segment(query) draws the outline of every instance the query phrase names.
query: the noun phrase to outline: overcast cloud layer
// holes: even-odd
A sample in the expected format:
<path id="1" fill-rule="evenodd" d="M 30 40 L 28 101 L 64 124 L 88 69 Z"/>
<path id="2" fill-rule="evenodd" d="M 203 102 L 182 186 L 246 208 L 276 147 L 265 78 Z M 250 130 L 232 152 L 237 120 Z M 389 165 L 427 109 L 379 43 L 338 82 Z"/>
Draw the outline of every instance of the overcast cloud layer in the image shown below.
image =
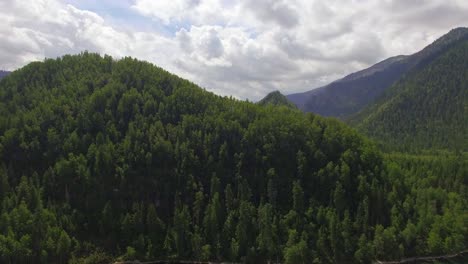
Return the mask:
<path id="1" fill-rule="evenodd" d="M 0 69 L 13 70 L 33 61 L 86 50 L 119 57 L 130 56 L 149 61 L 196 83 L 218 94 L 258 100 L 272 90 L 279 90 L 286 94 L 313 89 L 355 71 L 369 66 L 387 57 L 415 52 L 456 26 L 468 26 L 468 1 L 464 0 L 302 0 L 242 0 L 238 1 L 218 0 L 127 0 L 113 1 L 69 0 L 65 1 L 51 0 L 0 0 Z"/>

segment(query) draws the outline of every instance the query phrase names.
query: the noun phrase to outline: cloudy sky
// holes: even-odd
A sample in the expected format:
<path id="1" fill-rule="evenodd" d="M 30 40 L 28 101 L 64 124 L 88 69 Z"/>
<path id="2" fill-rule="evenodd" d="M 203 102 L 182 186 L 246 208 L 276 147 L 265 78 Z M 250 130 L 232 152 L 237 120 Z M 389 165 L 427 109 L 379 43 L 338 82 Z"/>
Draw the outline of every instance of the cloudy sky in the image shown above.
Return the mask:
<path id="1" fill-rule="evenodd" d="M 209 90 L 222 95 L 231 95 L 243 99 L 258 100 L 270 91 L 279 90 L 286 94 L 313 89 L 357 70 L 364 68 L 390 56 L 413 53 L 455 27 L 468 26 L 468 1 L 464 0 L 222 0 L 36 0 L 0 0 L 0 69 L 13 70 L 30 62 L 86 50 L 119 57 L 130 56 L 149 61 L 196 83 Z"/>

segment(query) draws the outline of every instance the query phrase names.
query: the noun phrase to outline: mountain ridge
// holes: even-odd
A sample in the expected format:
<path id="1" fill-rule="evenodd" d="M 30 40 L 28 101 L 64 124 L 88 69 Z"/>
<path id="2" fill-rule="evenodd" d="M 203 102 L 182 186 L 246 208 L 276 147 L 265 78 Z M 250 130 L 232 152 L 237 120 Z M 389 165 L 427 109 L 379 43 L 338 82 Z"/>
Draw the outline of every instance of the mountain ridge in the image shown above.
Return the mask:
<path id="1" fill-rule="evenodd" d="M 6 71 L 0 70 L 0 80 L 5 77 L 9 75 L 11 72 L 10 71 Z"/>
<path id="2" fill-rule="evenodd" d="M 439 38 L 432 43 L 421 50 L 411 55 L 401 55 L 388 58 L 365 69 L 348 75 L 325 86 L 302 93 L 286 95 L 286 97 L 302 110 L 306 112 L 313 112 L 325 116 L 331 116 L 341 118 L 345 118 L 358 112 L 374 100 L 383 94 L 384 91 L 410 71 L 418 69 L 425 66 L 440 54 L 458 42 L 468 39 L 468 28 L 460 27 L 452 30 Z"/>
<path id="3" fill-rule="evenodd" d="M 380 141 L 386 148 L 404 150 L 418 150 L 430 148 L 438 148 L 464 151 L 468 151 L 468 123 L 466 118 L 468 114 L 468 52 L 468 39 L 462 40 L 441 54 L 423 68 L 411 71 L 384 92 L 380 98 L 349 119 L 348 123 L 356 127 L 367 135 Z"/>

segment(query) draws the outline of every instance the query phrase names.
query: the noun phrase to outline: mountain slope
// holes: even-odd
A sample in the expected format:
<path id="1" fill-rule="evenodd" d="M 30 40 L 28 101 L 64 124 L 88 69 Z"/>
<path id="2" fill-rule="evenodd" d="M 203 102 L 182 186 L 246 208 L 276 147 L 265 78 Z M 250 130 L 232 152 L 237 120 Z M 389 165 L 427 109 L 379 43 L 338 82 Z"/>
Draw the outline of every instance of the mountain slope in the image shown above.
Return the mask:
<path id="1" fill-rule="evenodd" d="M 468 41 L 464 40 L 444 53 L 422 69 L 413 71 L 387 90 L 382 98 L 351 120 L 361 131 L 395 148 L 405 149 L 442 148 L 468 150 Z"/>
<path id="2" fill-rule="evenodd" d="M 344 117 L 359 110 L 380 95 L 386 88 L 392 84 L 408 70 L 409 66 L 403 55 L 398 57 L 390 58 L 362 71 L 351 74 L 326 86 L 315 89 L 304 93 L 287 95 L 287 98 L 298 106 L 302 110 L 306 112 L 311 112 L 325 116 Z"/>
<path id="3" fill-rule="evenodd" d="M 464 180 L 468 167 L 466 157 L 439 156 L 420 159 L 406 156 L 384 157 L 371 142 L 341 122 L 282 107 L 267 107 L 214 95 L 189 82 L 148 63 L 129 58 L 118 60 L 93 54 L 83 54 L 32 63 L 12 73 L 0 82 L 0 263 L 108 263 L 125 260 L 199 260 L 217 262 L 269 263 L 281 261 L 285 263 L 369 263 L 374 260 L 395 260 L 406 256 L 431 255 L 460 251 L 468 246 L 466 223 L 468 219 Z"/>
<path id="4" fill-rule="evenodd" d="M 297 94 L 287 95 L 287 98 L 299 107 L 302 111 L 316 113 L 325 116 L 331 116 L 344 118 L 358 112 L 382 95 L 384 91 L 411 70 L 416 70 L 424 67 L 441 54 L 461 41 L 468 39 L 468 28 L 458 28 L 452 30 L 422 50 L 410 56 L 399 56 L 393 57 L 376 64 L 369 68 L 349 75 L 326 86 L 303 93 Z"/>
<path id="5" fill-rule="evenodd" d="M 0 70 L 0 79 L 4 78 L 5 77 L 9 74 L 11 73 L 7 71 L 4 71 Z"/>
<path id="6" fill-rule="evenodd" d="M 318 229 L 313 225 L 305 226 L 319 217 L 323 225 L 344 221 L 342 214 L 346 211 L 348 222 L 362 221 L 364 206 L 373 208 L 372 225 L 386 221 L 385 200 L 377 200 L 377 194 L 385 191 L 382 157 L 368 141 L 341 123 L 282 107 L 267 107 L 217 96 L 148 63 L 126 58 L 117 61 L 107 56 L 103 58 L 95 54 L 84 53 L 80 55 L 32 63 L 12 73 L 0 82 L 0 233 L 0 263 L 25 262 L 61 263 L 70 258 L 103 251 L 127 259 L 190 259 L 243 261 L 265 263 L 269 260 L 286 257 L 282 250 L 288 250 L 287 256 L 300 258 L 303 263 L 316 251 L 322 252 L 316 258 L 323 259 L 333 256 L 337 261 L 348 262 L 354 258 L 353 252 L 336 254 L 327 249 L 316 250 Z M 349 239 L 356 240 L 364 231 L 350 235 Z M 305 247 L 300 253 L 295 253 L 296 247 Z M 318 236 L 328 240 L 328 234 L 324 233 Z"/>
<path id="7" fill-rule="evenodd" d="M 293 109 L 297 108 L 293 103 L 288 100 L 285 96 L 278 91 L 275 91 L 270 93 L 257 103 L 260 105 L 270 105 L 281 106 L 285 106 L 289 108 L 293 108 Z"/>

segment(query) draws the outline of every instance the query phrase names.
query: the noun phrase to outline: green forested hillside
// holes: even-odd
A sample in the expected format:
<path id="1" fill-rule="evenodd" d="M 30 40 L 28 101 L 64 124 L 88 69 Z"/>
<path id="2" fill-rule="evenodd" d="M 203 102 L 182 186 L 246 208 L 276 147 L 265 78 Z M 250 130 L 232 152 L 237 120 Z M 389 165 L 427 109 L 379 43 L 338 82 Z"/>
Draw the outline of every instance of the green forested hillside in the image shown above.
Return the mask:
<path id="1" fill-rule="evenodd" d="M 296 106 L 285 97 L 287 96 L 285 96 L 278 91 L 275 91 L 270 93 L 261 100 L 257 104 L 264 105 L 285 106 L 289 108 L 296 108 Z"/>
<path id="2" fill-rule="evenodd" d="M 463 41 L 457 45 L 441 55 L 430 64 L 423 68 L 410 73 L 388 90 L 384 96 L 373 105 L 362 112 L 350 122 L 371 137 L 386 143 L 387 147 L 394 149 L 409 150 L 413 151 L 423 149 L 457 149 L 463 151 L 468 151 L 468 41 Z"/>
<path id="3" fill-rule="evenodd" d="M 264 106 L 217 96 L 148 63 L 126 58 L 117 61 L 107 56 L 85 53 L 30 64 L 0 81 L 0 263 L 107 263 L 116 259 L 134 259 L 145 260 L 166 259 L 239 261 L 263 264 L 270 260 L 292 263 L 367 263 L 376 259 L 392 260 L 406 256 L 439 254 L 460 251 L 468 246 L 466 183 L 467 157 L 453 156 L 418 158 L 400 155 L 384 156 L 366 139 L 340 122 L 282 107 Z"/>

